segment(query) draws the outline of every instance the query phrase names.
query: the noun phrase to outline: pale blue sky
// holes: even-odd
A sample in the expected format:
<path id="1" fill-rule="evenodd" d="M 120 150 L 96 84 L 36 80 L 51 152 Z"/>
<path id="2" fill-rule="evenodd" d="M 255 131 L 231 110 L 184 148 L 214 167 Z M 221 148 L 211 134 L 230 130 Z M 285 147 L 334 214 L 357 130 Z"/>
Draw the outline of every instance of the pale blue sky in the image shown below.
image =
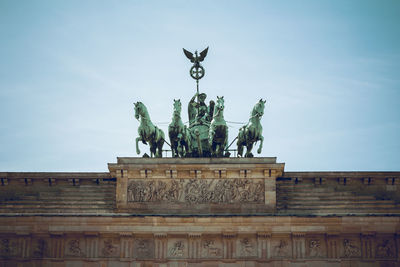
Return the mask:
<path id="1" fill-rule="evenodd" d="M 286 162 L 286 170 L 400 170 L 400 1 L 347 1 L 50 1 L 15 1 L 1 0 L 0 5 L 0 123 L 0 171 L 106 171 L 108 162 L 115 162 L 117 156 L 136 156 L 134 146 L 138 124 L 133 115 L 133 102 L 140 101 L 146 104 L 153 122 L 171 122 L 173 98 L 180 98 L 184 105 L 182 116 L 187 121 L 186 105 L 195 91 L 195 84 L 188 74 L 190 64 L 182 52 L 182 47 L 192 51 L 211 46 L 204 64 L 206 75 L 201 81 L 201 91 L 213 99 L 225 95 L 225 118 L 230 121 L 246 122 L 253 106 L 261 97 L 268 100 L 262 121 L 265 140 L 262 156 L 276 156 L 279 162 Z M 238 125 L 230 125 L 229 136 L 230 141 L 237 135 Z M 167 134 L 167 124 L 161 126 Z"/>

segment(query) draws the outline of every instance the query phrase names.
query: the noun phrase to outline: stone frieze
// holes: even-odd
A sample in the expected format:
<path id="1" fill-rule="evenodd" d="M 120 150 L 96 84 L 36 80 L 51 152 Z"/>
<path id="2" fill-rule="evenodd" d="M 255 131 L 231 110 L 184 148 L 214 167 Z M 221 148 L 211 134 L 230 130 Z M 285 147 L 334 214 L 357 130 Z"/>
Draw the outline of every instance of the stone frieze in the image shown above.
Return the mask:
<path id="1" fill-rule="evenodd" d="M 132 237 L 84 237 L 71 236 L 67 235 L 59 238 L 45 238 L 38 236 L 28 236 L 24 237 L 10 236 L 0 238 L 0 259 L 21 259 L 25 260 L 32 259 L 69 259 L 73 258 L 86 259 L 117 258 L 125 258 L 141 260 L 148 260 L 163 259 L 167 260 L 196 258 L 200 260 L 205 259 L 251 259 L 264 260 L 273 259 L 277 260 L 284 259 L 337 259 L 390 260 L 394 260 L 399 256 L 396 247 L 397 238 L 393 236 L 384 236 L 371 239 L 371 249 L 376 253 L 371 256 L 360 246 L 359 234 L 334 237 L 338 240 L 337 247 L 342 253 L 337 254 L 333 251 L 337 248 L 326 244 L 327 238 L 325 234 L 292 238 L 290 234 L 277 236 L 247 235 L 235 235 L 231 236 L 217 235 L 200 235 L 194 239 L 187 235 L 162 236 Z M 59 253 L 51 248 L 57 243 L 64 248 L 64 253 Z M 366 237 L 360 240 L 365 241 Z M 90 238 L 92 242 L 87 242 Z M 159 241 L 159 245 L 154 244 Z"/>
<path id="2" fill-rule="evenodd" d="M 129 179 L 127 190 L 127 202 L 168 202 L 197 204 L 220 203 L 264 203 L 264 183 L 263 179 L 241 179 L 236 179 Z"/>

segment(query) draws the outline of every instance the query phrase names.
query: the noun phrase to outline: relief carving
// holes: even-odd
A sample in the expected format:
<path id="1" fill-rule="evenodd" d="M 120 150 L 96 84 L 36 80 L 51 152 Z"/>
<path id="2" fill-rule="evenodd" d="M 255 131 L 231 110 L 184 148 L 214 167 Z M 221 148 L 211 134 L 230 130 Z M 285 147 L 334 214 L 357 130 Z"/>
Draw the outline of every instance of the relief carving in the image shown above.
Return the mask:
<path id="1" fill-rule="evenodd" d="M 191 179 L 169 180 L 154 180 L 130 179 L 127 190 L 128 202 L 187 202 L 192 204 L 217 203 L 264 203 L 264 184 L 262 179 Z"/>
<path id="2" fill-rule="evenodd" d="M 18 247 L 16 241 L 8 238 L 3 238 L 5 239 L 1 239 L 0 248 L 0 256 L 3 257 L 7 257 L 14 256 L 19 253 L 17 251 Z"/>
<path id="3" fill-rule="evenodd" d="M 74 256 L 79 257 L 83 255 L 83 251 L 80 246 L 81 246 L 80 241 L 79 239 L 72 239 L 67 242 L 66 250 L 66 254 L 70 256 Z"/>
<path id="4" fill-rule="evenodd" d="M 147 259 L 154 258 L 154 240 L 148 239 L 135 239 L 134 244 L 134 255 L 136 255 L 136 258 L 141 259 Z"/>
<path id="5" fill-rule="evenodd" d="M 215 240 L 211 239 L 208 239 L 204 240 L 202 245 L 203 251 L 203 257 L 221 257 L 222 255 L 222 248 L 218 247 L 218 246 Z"/>
<path id="6" fill-rule="evenodd" d="M 344 252 L 344 257 L 348 258 L 355 257 L 359 257 L 360 255 L 360 248 L 356 245 L 355 245 L 353 241 L 349 239 L 345 239 L 343 240 Z"/>
<path id="7" fill-rule="evenodd" d="M 242 239 L 241 239 L 239 243 L 240 243 L 240 255 L 243 257 L 249 257 L 256 256 L 255 252 L 255 244 L 248 238 L 244 238 Z"/>
<path id="8" fill-rule="evenodd" d="M 173 242 L 172 246 L 169 250 L 168 252 L 170 257 L 175 257 L 182 258 L 186 256 L 185 253 L 185 245 L 183 240 L 180 240 Z"/>
<path id="9" fill-rule="evenodd" d="M 321 241 L 318 239 L 312 239 L 310 240 L 309 241 L 309 256 L 312 257 L 318 257 L 322 256 L 322 254 Z"/>
<path id="10" fill-rule="evenodd" d="M 392 241 L 387 239 L 383 240 L 377 244 L 376 251 L 376 257 L 379 258 L 394 258 L 395 256 L 395 247 Z"/>
<path id="11" fill-rule="evenodd" d="M 32 246 L 32 253 L 33 257 L 38 258 L 42 258 L 46 256 L 47 256 L 48 245 L 46 240 L 44 239 L 35 239 Z"/>
<path id="12" fill-rule="evenodd" d="M 289 245 L 287 240 L 279 240 L 279 242 L 276 246 L 272 247 L 274 248 L 274 255 L 280 257 L 287 257 L 289 254 Z"/>
<path id="13" fill-rule="evenodd" d="M 106 239 L 104 240 L 103 241 L 103 247 L 101 250 L 103 256 L 108 257 L 113 257 L 117 256 L 119 251 L 119 247 L 113 244 L 113 240 L 111 239 Z"/>

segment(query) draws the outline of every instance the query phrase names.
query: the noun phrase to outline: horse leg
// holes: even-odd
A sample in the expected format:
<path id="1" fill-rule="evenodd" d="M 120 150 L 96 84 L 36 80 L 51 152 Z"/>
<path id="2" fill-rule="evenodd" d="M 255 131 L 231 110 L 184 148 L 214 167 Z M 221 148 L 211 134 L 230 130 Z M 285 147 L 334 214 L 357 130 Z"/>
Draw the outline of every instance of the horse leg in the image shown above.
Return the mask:
<path id="1" fill-rule="evenodd" d="M 183 146 L 184 146 L 184 149 L 182 157 L 183 157 L 187 156 L 190 152 L 189 151 L 189 147 L 187 138 L 185 138 Z"/>
<path id="2" fill-rule="evenodd" d="M 240 140 L 240 135 L 238 136 L 237 147 L 237 157 L 242 157 L 243 151 L 243 143 L 241 139 Z"/>
<path id="3" fill-rule="evenodd" d="M 156 153 L 156 157 L 157 157 L 161 158 L 162 156 L 162 148 L 164 143 L 164 139 L 162 138 L 160 138 L 158 142 L 156 144 L 156 149 L 155 147 Z"/>
<path id="4" fill-rule="evenodd" d="M 246 145 L 247 149 L 245 157 L 253 157 L 253 153 L 252 155 L 251 151 L 253 147 L 253 143 L 251 143 L 253 142 L 249 143 Z"/>
<path id="5" fill-rule="evenodd" d="M 173 141 L 170 137 L 171 147 L 171 151 L 172 157 L 176 157 L 175 152 L 175 141 Z"/>
<path id="6" fill-rule="evenodd" d="M 241 127 L 238 134 L 237 139 L 237 157 L 242 157 L 243 153 L 244 143 L 245 138 L 244 133 L 244 127 Z"/>
<path id="7" fill-rule="evenodd" d="M 221 146 L 218 142 L 216 145 L 215 152 L 216 157 L 220 157 L 220 154 Z"/>
<path id="8" fill-rule="evenodd" d="M 226 153 L 230 153 L 227 151 L 226 152 L 228 143 L 228 139 L 227 137 L 229 136 L 226 136 L 222 145 L 222 150 L 223 148 L 222 153 L 223 158 L 225 155 L 226 157 Z"/>
<path id="9" fill-rule="evenodd" d="M 178 140 L 175 144 L 175 153 L 174 157 L 179 157 L 180 151 L 180 144 Z"/>
<path id="10" fill-rule="evenodd" d="M 137 137 L 136 140 L 136 153 L 139 154 L 140 154 L 140 150 L 139 147 L 138 142 L 141 141 L 141 137 Z"/>
<path id="11" fill-rule="evenodd" d="M 171 143 L 172 157 L 178 157 L 178 149 L 179 143 L 176 139 L 172 142 L 174 143 Z"/>
<path id="12" fill-rule="evenodd" d="M 211 157 L 215 157 L 216 156 L 217 144 L 215 142 L 211 142 L 210 149 L 211 147 Z"/>
<path id="13" fill-rule="evenodd" d="M 257 151 L 258 154 L 260 154 L 262 150 L 263 144 L 264 139 L 263 136 L 260 135 L 260 143 L 259 147 Z"/>
<path id="14" fill-rule="evenodd" d="M 180 141 L 179 139 L 177 149 L 177 156 L 179 157 L 183 157 L 184 150 L 184 146 L 181 139 Z"/>
<path id="15" fill-rule="evenodd" d="M 149 141 L 150 149 L 150 157 L 152 157 L 156 155 L 156 145 L 154 143 L 150 143 Z"/>

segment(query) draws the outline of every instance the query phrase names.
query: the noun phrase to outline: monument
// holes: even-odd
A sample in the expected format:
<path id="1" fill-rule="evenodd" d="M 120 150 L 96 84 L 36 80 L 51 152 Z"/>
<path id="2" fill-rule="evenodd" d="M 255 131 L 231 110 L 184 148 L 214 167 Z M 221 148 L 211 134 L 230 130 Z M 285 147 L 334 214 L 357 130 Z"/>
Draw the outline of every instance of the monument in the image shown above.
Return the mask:
<path id="1" fill-rule="evenodd" d="M 69 173 L 53 172 L 0 172 L 0 266 L 55 266 L 59 267 L 84 266 L 96 267 L 111 266 L 131 267 L 148 266 L 346 266 L 400 266 L 400 172 L 285 172 L 285 163 L 279 163 L 275 157 L 255 157 L 252 152 L 255 141 L 259 141 L 257 152 L 261 153 L 263 140 L 260 120 L 263 115 L 266 101 L 261 99 L 254 106 L 247 124 L 242 127 L 235 137 L 238 157 L 231 156 L 227 140 L 228 132 L 223 115 L 224 97 L 219 97 L 207 106 L 205 93 L 199 93 L 199 81 L 206 73 L 201 63 L 208 53 L 208 48 L 199 53 L 184 52 L 193 64 L 189 72 L 196 81 L 197 91 L 188 104 L 189 123 L 185 125 L 181 119 L 182 102 L 174 98 L 172 121 L 168 127 L 168 135 L 152 123 L 146 106 L 140 102 L 135 103 L 135 117 L 140 121 L 135 151 L 140 155 L 139 142 L 150 146 L 150 155 L 145 154 L 140 157 L 118 157 L 116 163 L 108 163 L 108 172 Z M 171 157 L 162 157 L 163 148 L 166 144 L 171 146 Z"/>
<path id="2" fill-rule="evenodd" d="M 218 97 L 215 103 L 212 99 L 209 106 L 205 105 L 206 93 L 199 93 L 199 80 L 203 78 L 205 74 L 205 68 L 199 63 L 205 60 L 208 52 L 208 47 L 198 54 L 196 50 L 194 54 L 184 49 L 182 50 L 186 56 L 193 64 L 189 72 L 191 77 L 196 80 L 196 93 L 189 102 L 188 107 L 188 111 L 189 125 L 184 125 L 181 118 L 182 105 L 180 99 L 174 100 L 173 107 L 173 117 L 168 129 L 172 157 L 230 157 L 228 142 L 228 127 L 224 117 L 224 96 Z M 163 131 L 152 123 L 146 107 L 143 103 L 138 102 L 133 104 L 135 105 L 135 116 L 140 122 L 138 133 L 139 137 L 136 138 L 136 152 L 140 155 L 140 150 L 138 146 L 139 140 L 144 144 L 149 143 L 150 149 L 150 157 L 158 157 L 162 157 L 162 149 L 166 140 Z M 266 100 L 260 99 L 253 108 L 248 123 L 240 129 L 238 135 L 233 141 L 237 140 L 238 152 L 238 156 L 242 157 L 244 148 L 246 147 L 245 157 L 253 157 L 252 150 L 254 143 L 260 141 L 260 145 L 257 151 L 259 155 L 262 150 L 263 143 L 262 128 L 260 121 L 264 111 Z M 149 157 L 146 153 L 143 157 Z"/>

